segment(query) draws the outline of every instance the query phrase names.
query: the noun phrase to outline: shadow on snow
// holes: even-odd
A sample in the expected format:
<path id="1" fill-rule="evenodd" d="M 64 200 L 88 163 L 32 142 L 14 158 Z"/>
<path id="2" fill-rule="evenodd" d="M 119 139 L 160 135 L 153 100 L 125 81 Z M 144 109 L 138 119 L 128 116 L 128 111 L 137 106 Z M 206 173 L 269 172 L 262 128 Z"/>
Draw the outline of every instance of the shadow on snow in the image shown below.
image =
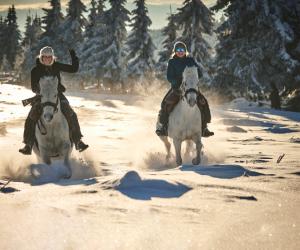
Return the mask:
<path id="1" fill-rule="evenodd" d="M 212 177 L 222 179 L 230 179 L 237 178 L 243 176 L 259 176 L 266 175 L 258 172 L 252 171 L 251 171 L 239 165 L 222 165 L 202 166 L 192 166 L 184 165 L 179 169 L 182 171 L 192 171 L 198 174 L 203 175 L 211 176 Z"/>
<path id="2" fill-rule="evenodd" d="M 124 175 L 120 180 L 118 184 L 113 188 L 116 190 L 129 197 L 129 198 L 141 200 L 150 200 L 154 197 L 163 198 L 177 198 L 181 196 L 192 189 L 192 188 L 180 183 L 173 184 L 163 180 L 150 179 L 144 180 L 139 176 L 137 172 L 131 171 Z"/>

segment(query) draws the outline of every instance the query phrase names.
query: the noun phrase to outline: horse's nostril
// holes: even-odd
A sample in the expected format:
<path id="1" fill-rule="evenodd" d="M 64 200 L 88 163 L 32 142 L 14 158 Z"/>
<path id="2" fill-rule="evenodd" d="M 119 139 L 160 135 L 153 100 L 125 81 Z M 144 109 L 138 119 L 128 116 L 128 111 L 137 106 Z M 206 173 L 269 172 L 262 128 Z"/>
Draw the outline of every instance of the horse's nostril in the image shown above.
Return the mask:
<path id="1" fill-rule="evenodd" d="M 53 119 L 53 115 L 49 114 L 45 114 L 44 117 L 45 120 L 47 121 L 51 121 Z"/>
<path id="2" fill-rule="evenodd" d="M 189 104 L 192 108 L 194 106 L 196 102 L 194 102 L 196 101 L 191 99 L 189 100 Z"/>

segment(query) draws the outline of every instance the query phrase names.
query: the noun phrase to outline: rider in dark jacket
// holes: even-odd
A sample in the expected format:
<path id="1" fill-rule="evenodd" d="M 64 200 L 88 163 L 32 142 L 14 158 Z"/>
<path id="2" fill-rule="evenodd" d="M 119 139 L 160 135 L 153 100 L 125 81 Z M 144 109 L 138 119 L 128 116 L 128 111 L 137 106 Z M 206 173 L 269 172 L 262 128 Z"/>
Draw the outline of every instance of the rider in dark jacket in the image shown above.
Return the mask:
<path id="1" fill-rule="evenodd" d="M 76 114 L 70 106 L 68 101 L 63 93 L 66 89 L 61 83 L 60 72 L 64 72 L 73 73 L 77 72 L 79 67 L 79 62 L 74 50 L 69 50 L 71 57 L 72 61 L 72 65 L 63 64 L 55 61 L 54 52 L 52 48 L 47 46 L 40 50 L 40 54 L 36 61 L 36 66 L 32 69 L 31 74 L 31 85 L 32 91 L 38 95 L 40 91 L 39 87 L 39 83 L 40 79 L 46 76 L 52 76 L 57 77 L 58 81 L 58 91 L 61 105 L 61 109 L 68 123 L 70 130 L 70 138 L 74 143 L 77 150 L 82 151 L 89 147 L 81 140 L 82 136 L 78 120 Z M 42 113 L 42 108 L 40 104 L 40 100 L 38 97 L 34 103 L 32 103 L 32 107 L 28 116 L 25 122 L 25 128 L 23 137 L 23 141 L 26 145 L 18 151 L 26 155 L 30 155 L 32 150 L 33 145 L 35 140 L 35 127 L 38 120 L 39 120 Z"/>
<path id="2" fill-rule="evenodd" d="M 171 84 L 171 88 L 163 99 L 159 113 L 157 126 L 156 131 L 157 135 L 162 136 L 167 136 L 169 115 L 173 110 L 177 104 L 180 100 L 181 96 L 181 92 L 180 88 L 182 83 L 182 75 L 186 67 L 190 67 L 195 66 L 198 68 L 198 74 L 200 79 L 203 75 L 199 66 L 192 57 L 187 57 L 187 48 L 184 42 L 176 42 L 173 50 L 174 54 L 173 58 L 169 60 L 168 64 L 167 73 L 167 79 Z M 208 130 L 207 125 L 211 120 L 211 115 L 208 103 L 205 97 L 199 91 L 198 95 L 198 99 L 197 103 L 202 115 L 202 136 L 207 137 L 214 135 L 214 133 Z"/>

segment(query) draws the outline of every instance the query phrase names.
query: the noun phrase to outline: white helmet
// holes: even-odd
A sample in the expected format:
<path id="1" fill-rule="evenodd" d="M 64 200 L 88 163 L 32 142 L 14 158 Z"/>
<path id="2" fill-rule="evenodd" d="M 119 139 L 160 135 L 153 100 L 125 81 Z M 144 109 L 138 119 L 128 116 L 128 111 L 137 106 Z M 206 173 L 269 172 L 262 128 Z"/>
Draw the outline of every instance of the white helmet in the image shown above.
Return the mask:
<path id="1" fill-rule="evenodd" d="M 54 62 L 55 58 L 53 49 L 49 46 L 45 46 L 47 47 L 44 47 L 40 50 L 39 59 L 42 64 L 44 64 L 42 60 L 42 57 L 45 56 L 52 56 L 52 62 L 50 64 L 51 66 Z"/>

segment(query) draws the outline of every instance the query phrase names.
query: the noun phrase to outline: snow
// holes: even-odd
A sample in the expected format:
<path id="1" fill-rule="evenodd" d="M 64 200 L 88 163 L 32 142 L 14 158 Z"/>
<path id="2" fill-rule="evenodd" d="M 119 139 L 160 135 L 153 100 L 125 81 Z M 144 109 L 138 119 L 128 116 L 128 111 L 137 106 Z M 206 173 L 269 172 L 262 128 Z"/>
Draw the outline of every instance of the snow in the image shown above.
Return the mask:
<path id="1" fill-rule="evenodd" d="M 300 138 L 296 138 L 292 137 L 291 139 L 290 137 L 290 142 L 295 143 L 300 143 Z"/>
<path id="2" fill-rule="evenodd" d="M 176 167 L 173 158 L 166 164 L 164 146 L 154 133 L 157 113 L 164 93 L 158 93 L 154 96 L 114 95 L 97 93 L 93 90 L 66 92 L 67 97 L 78 115 L 84 136 L 83 140 L 91 146 L 86 152 L 80 154 L 74 150 L 72 157 L 73 177 L 69 180 L 59 179 L 65 169 L 59 162 L 49 166 L 37 164 L 34 156 L 24 156 L 16 152 L 21 145 L 24 120 L 29 110 L 21 105 L 20 100 L 32 96 L 32 92 L 22 87 L 2 83 L 0 87 L 1 96 L 0 107 L 1 122 L 0 127 L 5 125 L 6 133 L 0 133 L 0 189 L 7 184 L 0 194 L 0 240 L 2 249 L 224 249 L 298 249 L 300 242 L 299 187 L 299 154 L 300 144 L 291 140 L 299 137 L 300 129 L 299 125 L 300 113 L 272 110 L 247 101 L 241 98 L 229 104 L 218 106 L 211 104 L 213 120 L 209 127 L 216 135 L 203 141 L 204 147 L 203 160 L 200 166 L 191 166 L 192 155 L 184 155 L 184 165 Z M 267 128 L 288 129 L 287 133 L 275 133 Z M 40 178 L 34 179 L 29 168 L 35 168 Z M 282 153 L 286 156 L 277 164 L 277 159 Z M 248 133 L 237 133 L 237 126 Z M 6 179 L 12 180 L 8 185 Z M 227 129 L 236 126 L 232 131 Z"/>
<path id="3" fill-rule="evenodd" d="M 286 24 L 281 22 L 279 19 L 275 18 L 274 23 L 277 30 L 280 34 L 283 39 L 287 42 L 292 42 L 294 40 L 294 36 L 293 32 L 290 27 Z"/>
<path id="4" fill-rule="evenodd" d="M 236 126 L 231 126 L 233 127 L 229 127 L 228 126 L 227 131 L 232 132 L 242 133 L 246 133 L 248 132 L 244 129 L 240 127 Z"/>

